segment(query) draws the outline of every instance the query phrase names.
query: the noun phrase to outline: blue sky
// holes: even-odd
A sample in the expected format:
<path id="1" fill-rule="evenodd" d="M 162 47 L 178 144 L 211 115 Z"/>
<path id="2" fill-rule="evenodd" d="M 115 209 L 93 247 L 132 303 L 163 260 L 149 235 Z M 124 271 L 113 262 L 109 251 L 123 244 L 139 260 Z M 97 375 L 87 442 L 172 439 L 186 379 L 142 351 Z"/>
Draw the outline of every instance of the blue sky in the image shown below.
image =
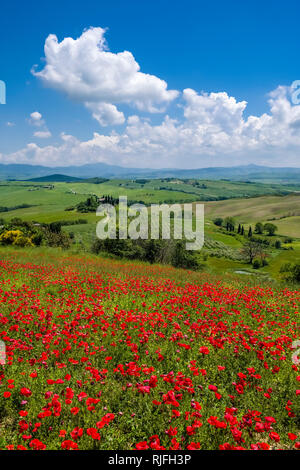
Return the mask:
<path id="1" fill-rule="evenodd" d="M 254 163 L 278 166 L 287 165 L 298 166 L 300 115 L 298 107 L 290 103 L 290 84 L 300 78 L 299 63 L 299 23 L 300 4 L 296 1 L 214 1 L 210 2 L 166 0 L 120 1 L 53 1 L 7 2 L 1 5 L 0 28 L 0 77 L 7 85 L 7 105 L 0 105 L 0 161 L 36 163 L 52 165 L 101 161 L 128 166 L 160 166 L 193 167 Z M 45 57 L 44 44 L 50 34 L 56 35 L 58 45 L 66 38 L 81 39 L 84 31 L 92 28 L 108 28 L 102 35 L 108 44 L 103 48 L 102 61 L 94 64 L 92 57 L 97 57 L 95 46 L 78 41 L 79 55 L 74 63 L 68 57 L 66 70 L 60 69 L 63 53 L 55 53 L 55 41 L 51 57 Z M 132 92 L 132 85 L 124 86 L 122 65 L 113 65 L 116 54 L 129 51 L 143 74 L 140 85 L 146 91 Z M 103 84 L 103 75 L 118 72 L 120 80 L 110 91 Z M 78 58 L 87 56 L 91 58 L 84 67 L 92 72 L 83 79 L 84 71 L 78 67 Z M 74 80 L 88 80 L 74 91 Z M 75 42 L 66 50 L 70 56 L 77 46 Z M 277 90 L 271 98 L 274 111 L 270 111 L 269 94 Z M 52 72 L 45 68 L 52 59 Z M 53 75 L 59 70 L 59 79 L 53 81 Z M 154 77 L 149 85 L 146 73 Z M 104 56 L 108 49 L 114 56 Z M 130 82 L 135 83 L 135 71 Z"/>

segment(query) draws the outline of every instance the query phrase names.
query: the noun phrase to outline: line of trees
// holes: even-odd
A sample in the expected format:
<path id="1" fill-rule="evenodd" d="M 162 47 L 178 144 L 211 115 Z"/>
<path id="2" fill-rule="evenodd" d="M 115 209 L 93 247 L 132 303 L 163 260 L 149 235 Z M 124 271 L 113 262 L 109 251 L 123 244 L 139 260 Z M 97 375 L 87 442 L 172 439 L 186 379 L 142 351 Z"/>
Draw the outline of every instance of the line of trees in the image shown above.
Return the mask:
<path id="1" fill-rule="evenodd" d="M 272 223 L 268 222 L 264 224 L 260 222 L 255 223 L 254 230 L 251 225 L 246 229 L 242 223 L 237 223 L 233 217 L 228 217 L 224 218 L 218 217 L 213 220 L 215 225 L 223 228 L 228 232 L 233 234 L 235 233 L 245 237 L 247 241 L 244 243 L 240 253 L 242 258 L 243 259 L 257 269 L 268 264 L 267 257 L 268 259 L 268 248 L 270 244 L 269 238 L 260 237 L 260 235 L 267 235 L 271 237 L 275 235 L 276 231 L 278 230 L 277 226 Z M 274 245 L 276 249 L 281 249 L 281 241 L 277 239 Z"/>
<path id="2" fill-rule="evenodd" d="M 253 231 L 252 226 L 249 226 L 248 231 L 246 231 L 243 224 L 239 223 L 236 232 L 236 228 L 237 222 L 233 217 L 227 217 L 224 219 L 220 217 L 216 217 L 213 222 L 216 226 L 223 227 L 229 232 L 235 232 L 243 236 L 246 235 L 250 238 L 253 236 Z M 279 228 L 275 224 L 268 222 L 264 224 L 260 222 L 255 223 L 254 233 L 260 235 L 265 233 L 269 236 L 273 236 Z"/>
<path id="3" fill-rule="evenodd" d="M 151 263 L 169 264 L 175 267 L 188 269 L 191 270 L 201 270 L 203 265 L 199 260 L 196 252 L 187 250 L 186 249 L 184 240 L 140 239 L 136 240 L 128 239 L 119 239 L 118 229 L 117 232 L 116 239 L 112 239 L 108 238 L 104 239 L 96 239 L 92 246 L 92 252 L 96 254 L 107 253 L 116 257 L 146 261 Z"/>

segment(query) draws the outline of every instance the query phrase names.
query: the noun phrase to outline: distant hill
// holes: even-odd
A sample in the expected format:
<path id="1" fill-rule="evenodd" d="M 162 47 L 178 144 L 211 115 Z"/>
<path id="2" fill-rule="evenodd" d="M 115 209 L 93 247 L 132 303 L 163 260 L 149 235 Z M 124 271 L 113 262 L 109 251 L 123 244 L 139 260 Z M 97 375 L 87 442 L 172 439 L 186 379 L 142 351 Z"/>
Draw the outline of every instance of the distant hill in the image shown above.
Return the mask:
<path id="1" fill-rule="evenodd" d="M 96 177 L 90 178 L 79 178 L 62 174 L 52 174 L 50 175 L 40 177 L 32 178 L 31 178 L 25 181 L 36 182 L 66 182 L 87 183 L 100 184 L 110 180 L 107 178 Z"/>
<path id="2" fill-rule="evenodd" d="M 65 179 L 53 180 L 49 180 L 49 178 L 58 177 L 71 177 L 75 178 L 73 181 L 91 178 L 152 178 L 192 178 L 216 180 L 226 179 L 231 180 L 276 183 L 284 183 L 295 184 L 300 182 L 300 168 L 269 167 L 254 165 L 247 165 L 231 167 L 214 167 L 194 169 L 162 168 L 164 169 L 134 168 L 129 168 L 101 163 L 96 163 L 79 166 L 57 167 L 54 168 L 35 165 L 11 164 L 0 164 L 0 180 L 36 180 L 36 178 L 45 178 L 39 181 L 66 181 Z"/>
<path id="3" fill-rule="evenodd" d="M 37 182 L 78 182 L 82 181 L 82 179 L 75 177 L 62 174 L 52 174 L 50 175 L 39 177 L 29 179 L 26 181 Z"/>
<path id="4" fill-rule="evenodd" d="M 92 178 L 86 178 L 82 180 L 81 181 L 85 183 L 100 184 L 104 183 L 105 182 L 109 181 L 109 179 L 107 178 L 94 177 Z"/>

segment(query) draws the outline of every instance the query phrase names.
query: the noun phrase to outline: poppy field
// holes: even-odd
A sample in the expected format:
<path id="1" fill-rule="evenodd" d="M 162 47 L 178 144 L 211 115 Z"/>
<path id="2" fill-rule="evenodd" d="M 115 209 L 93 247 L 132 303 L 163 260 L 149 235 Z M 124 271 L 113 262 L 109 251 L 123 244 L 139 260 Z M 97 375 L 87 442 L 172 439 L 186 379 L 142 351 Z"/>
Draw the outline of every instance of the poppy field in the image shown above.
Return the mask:
<path id="1" fill-rule="evenodd" d="M 0 340 L 6 345 L 6 361 L 0 368 L 0 450 L 93 450 L 147 450 L 300 449 L 300 366 L 292 359 L 294 342 L 299 338 L 299 291 L 273 285 L 258 285 L 232 276 L 214 277 L 207 274 L 184 271 L 173 268 L 77 256 L 61 257 L 57 254 L 26 254 L 26 250 L 2 251 L 0 258 Z"/>

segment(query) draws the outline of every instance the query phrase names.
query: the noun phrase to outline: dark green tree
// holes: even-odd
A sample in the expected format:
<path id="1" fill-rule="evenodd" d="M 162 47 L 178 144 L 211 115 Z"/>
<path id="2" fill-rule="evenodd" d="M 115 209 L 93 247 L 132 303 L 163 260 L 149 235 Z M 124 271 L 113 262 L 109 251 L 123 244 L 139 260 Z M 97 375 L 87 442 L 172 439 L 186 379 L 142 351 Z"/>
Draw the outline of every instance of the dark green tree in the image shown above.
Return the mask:
<path id="1" fill-rule="evenodd" d="M 271 223 L 266 223 L 264 226 L 264 230 L 267 231 L 267 232 L 269 236 L 273 236 L 278 229 L 277 226 Z"/>
<path id="2" fill-rule="evenodd" d="M 255 233 L 258 234 L 263 234 L 264 226 L 261 222 L 257 222 L 255 226 Z"/>

